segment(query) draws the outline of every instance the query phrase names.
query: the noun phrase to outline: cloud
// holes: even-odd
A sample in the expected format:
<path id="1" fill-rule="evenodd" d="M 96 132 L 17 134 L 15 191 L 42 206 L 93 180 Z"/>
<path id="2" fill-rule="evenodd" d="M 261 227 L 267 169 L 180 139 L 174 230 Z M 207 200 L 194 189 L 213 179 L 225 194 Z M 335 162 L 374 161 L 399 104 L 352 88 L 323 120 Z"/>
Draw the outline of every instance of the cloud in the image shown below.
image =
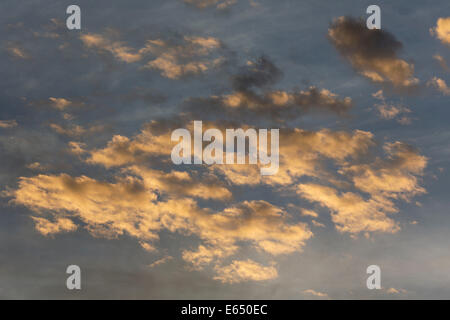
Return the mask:
<path id="1" fill-rule="evenodd" d="M 296 109 L 305 111 L 317 109 L 331 111 L 338 114 L 342 114 L 349 110 L 352 106 L 351 98 L 345 98 L 340 100 L 337 95 L 326 89 L 321 89 L 311 86 L 305 90 L 301 90 L 297 92 L 288 92 L 279 90 L 275 91 L 270 91 L 261 96 L 248 91 L 240 92 L 240 91 L 221 97 L 222 103 L 226 108 L 246 108 L 260 112 L 271 112 L 271 113 L 295 111 L 291 109 Z"/>
<path id="2" fill-rule="evenodd" d="M 142 129 L 141 133 L 131 139 L 120 135 L 116 135 L 108 142 L 106 147 L 101 149 L 96 149 L 89 151 L 89 155 L 86 161 L 91 164 L 100 164 L 108 168 L 129 164 L 133 164 L 148 160 L 149 156 L 157 156 L 161 155 L 170 156 L 172 150 L 171 139 L 171 129 L 175 124 L 169 124 L 164 122 L 160 123 L 153 121 Z M 169 125 L 165 128 L 165 124 Z"/>
<path id="3" fill-rule="evenodd" d="M 202 268 L 204 264 L 208 264 L 215 260 L 220 260 L 233 254 L 240 248 L 236 244 L 245 242 L 262 251 L 274 256 L 301 252 L 306 241 L 314 235 L 305 223 L 299 223 L 291 224 L 287 222 L 288 216 L 282 209 L 271 204 L 265 201 L 260 200 L 258 201 L 246 201 L 227 208 L 216 214 L 205 217 L 198 221 L 203 226 L 198 232 L 199 236 L 210 245 L 206 246 L 199 246 L 196 251 L 186 250 L 183 253 L 183 257 L 186 261 L 190 262 L 197 268 Z"/>
<path id="4" fill-rule="evenodd" d="M 45 236 L 53 235 L 58 233 L 75 231 L 77 229 L 77 225 L 71 220 L 66 218 L 57 218 L 55 222 L 50 221 L 44 218 L 38 217 L 31 217 L 36 223 L 36 230 Z"/>
<path id="5" fill-rule="evenodd" d="M 231 86 L 233 90 L 231 93 L 205 98 L 190 98 L 185 102 L 187 110 L 196 115 L 204 114 L 205 108 L 216 118 L 222 119 L 228 117 L 233 120 L 237 117 L 245 119 L 254 119 L 255 116 L 264 117 L 282 122 L 291 119 L 297 118 L 308 112 L 329 112 L 341 115 L 346 114 L 353 107 L 352 99 L 348 97 L 342 98 L 326 89 L 322 89 L 312 86 L 304 90 L 297 90 L 287 91 L 271 88 L 280 78 L 282 73 L 267 57 L 263 56 L 253 61 L 249 61 L 246 66 L 242 67 L 237 74 L 231 77 Z"/>
<path id="6" fill-rule="evenodd" d="M 19 182 L 19 189 L 13 192 L 14 202 L 25 206 L 36 212 L 48 211 L 52 212 L 57 216 L 66 212 L 70 212 L 92 227 L 91 231 L 95 234 L 96 226 L 107 228 L 117 235 L 123 234 L 125 230 L 129 233 L 144 240 L 153 239 L 158 236 L 152 232 L 153 228 L 159 228 L 159 224 L 154 221 L 151 214 L 143 218 L 144 212 L 150 212 L 154 207 L 151 201 L 155 199 L 156 195 L 146 190 L 139 179 L 131 177 L 118 178 L 118 182 L 112 183 L 100 182 L 85 176 L 74 178 L 65 174 L 59 175 L 39 175 L 29 178 L 21 178 Z M 140 224 L 144 220 L 144 225 Z"/>
<path id="7" fill-rule="evenodd" d="M 0 128 L 9 129 L 7 128 L 12 128 L 18 126 L 18 124 L 16 120 L 0 120 Z"/>
<path id="8" fill-rule="evenodd" d="M 75 218 L 81 221 L 81 225 L 96 237 L 114 238 L 126 234 L 139 240 L 143 247 L 150 246 L 153 251 L 155 241 L 159 238 L 158 233 L 164 229 L 169 231 L 195 235 L 203 242 L 196 251 L 183 250 L 183 258 L 197 268 L 201 268 L 210 263 L 218 264 L 222 259 L 236 253 L 242 246 L 250 246 L 273 256 L 302 251 L 305 242 L 313 235 L 305 223 L 289 223 L 287 214 L 280 208 L 265 201 L 245 201 L 214 213 L 211 209 L 199 207 L 195 201 L 186 197 L 179 191 L 166 190 L 172 197 L 164 200 L 155 191 L 156 187 L 147 185 L 148 181 L 128 175 L 117 177 L 115 182 L 103 182 L 84 176 L 74 178 L 65 174 L 60 175 L 38 175 L 34 177 L 20 179 L 18 189 L 9 191 L 8 196 L 12 197 L 15 204 L 25 206 L 37 213 L 52 215 L 55 220 L 62 218 Z M 42 222 L 36 225 L 38 231 L 44 230 L 46 235 L 63 230 L 75 230 L 71 228 L 62 229 L 46 222 L 44 227 Z M 164 188 L 159 188 L 164 196 Z"/>
<path id="9" fill-rule="evenodd" d="M 446 44 L 450 44 L 450 17 L 445 17 L 447 18 L 439 18 L 437 21 L 436 27 L 431 29 L 430 28 L 430 33 L 438 38 L 442 43 Z"/>
<path id="10" fill-rule="evenodd" d="M 31 163 L 26 166 L 28 169 L 35 170 L 40 170 L 44 171 L 48 169 L 48 166 L 42 165 L 42 164 L 38 162 L 35 162 Z"/>
<path id="11" fill-rule="evenodd" d="M 167 40 L 159 39 L 148 40 L 142 48 L 138 49 L 134 49 L 125 45 L 122 41 L 111 40 L 112 35 L 106 34 L 98 34 L 91 33 L 81 35 L 81 39 L 84 45 L 88 48 L 94 49 L 101 53 L 110 53 L 119 61 L 127 63 L 143 62 L 143 68 L 157 70 L 159 71 L 161 75 L 170 79 L 177 79 L 191 75 L 198 75 L 206 72 L 211 69 L 218 67 L 223 63 L 225 58 L 221 54 L 222 44 L 218 39 L 211 37 L 186 36 Z"/>
<path id="12" fill-rule="evenodd" d="M 237 3 L 237 0 L 184 0 L 182 1 L 186 3 L 200 9 L 203 9 L 214 6 L 218 9 L 222 10 L 227 8 Z"/>
<path id="13" fill-rule="evenodd" d="M 311 221 L 314 226 L 319 227 L 325 228 L 326 226 L 324 224 L 319 222 L 315 220 L 313 220 Z"/>
<path id="14" fill-rule="evenodd" d="M 71 107 L 83 107 L 87 104 L 80 99 L 72 99 L 60 97 L 54 97 L 50 96 L 48 99 L 32 100 L 28 100 L 26 97 L 22 98 L 29 106 L 38 107 L 47 107 L 49 106 L 57 110 L 62 112 L 67 112 L 67 109 Z M 67 118 L 66 120 L 70 120 L 72 116 L 67 113 L 63 113 L 61 114 Z"/>
<path id="15" fill-rule="evenodd" d="M 86 144 L 84 143 L 72 141 L 68 143 L 69 149 L 71 153 L 77 155 L 81 155 L 85 153 L 86 152 L 85 150 Z"/>
<path id="16" fill-rule="evenodd" d="M 413 147 L 401 142 L 385 143 L 384 149 L 387 155 L 387 159 L 382 159 L 378 158 L 370 164 L 352 165 L 342 169 L 342 172 L 349 174 L 355 186 L 359 189 L 374 196 L 382 196 L 392 198 L 401 198 L 408 199 L 418 194 L 425 193 L 425 189 L 420 186 L 417 176 L 422 175 L 428 159 L 424 156 L 420 155 Z"/>
<path id="17" fill-rule="evenodd" d="M 59 110 L 63 110 L 72 104 L 73 103 L 69 100 L 64 98 L 60 98 L 50 97 L 49 100 L 54 108 L 58 109 Z"/>
<path id="18" fill-rule="evenodd" d="M 448 72 L 449 70 L 450 72 L 450 68 L 448 66 L 446 61 L 441 55 L 437 54 L 433 56 L 434 59 L 438 61 L 440 65 L 443 70 Z"/>
<path id="19" fill-rule="evenodd" d="M 328 208 L 332 214 L 332 220 L 335 224 L 338 231 L 354 234 L 362 232 L 380 232 L 395 233 L 400 229 L 397 223 L 386 215 L 386 211 L 390 212 L 394 210 L 392 204 L 379 201 L 375 199 L 365 200 L 358 194 L 350 192 L 339 193 L 336 189 L 318 184 L 308 183 L 310 184 L 300 184 L 297 191 L 299 195 L 308 200 L 319 204 L 324 207 Z"/>
<path id="20" fill-rule="evenodd" d="M 327 129 L 323 129 L 318 131 L 309 131 L 296 128 L 297 129 L 282 129 L 280 132 L 280 139 L 279 152 L 280 162 L 279 169 L 276 175 L 262 177 L 257 166 L 253 165 L 229 165 L 225 166 L 215 165 L 210 168 L 224 175 L 231 183 L 239 185 L 256 185 L 260 184 L 277 185 L 289 185 L 295 182 L 299 178 L 306 176 L 325 179 L 332 182 L 335 179 L 332 174 L 328 173 L 324 164 L 328 160 L 336 161 L 338 164 L 350 159 L 356 159 L 366 154 L 369 149 L 374 145 L 373 136 L 370 132 L 356 130 L 352 132 L 338 131 L 331 131 Z"/>
<path id="21" fill-rule="evenodd" d="M 65 135 L 71 137 L 79 137 L 84 135 L 88 135 L 100 132 L 104 130 L 104 126 L 100 125 L 97 125 L 86 128 L 79 125 L 62 126 L 62 125 L 54 123 L 52 123 L 49 125 L 51 129 L 62 135 Z"/>
<path id="22" fill-rule="evenodd" d="M 427 82 L 428 86 L 431 86 L 435 88 L 443 94 L 447 96 L 450 95 L 450 88 L 444 80 L 437 77 L 433 77 L 432 79 Z"/>
<path id="23" fill-rule="evenodd" d="M 393 119 L 402 113 L 409 113 L 410 111 L 409 109 L 402 106 L 390 105 L 376 105 L 377 108 L 382 119 Z"/>
<path id="24" fill-rule="evenodd" d="M 6 49 L 7 51 L 11 56 L 15 58 L 22 59 L 26 60 L 31 58 L 31 55 L 23 48 L 17 45 L 10 44 Z"/>
<path id="25" fill-rule="evenodd" d="M 238 247 L 234 245 L 224 247 L 220 247 L 208 246 L 200 245 L 195 251 L 191 250 L 184 250 L 182 254 L 183 259 L 191 264 L 195 268 L 193 269 L 202 270 L 206 265 L 211 264 L 214 260 L 221 259 L 228 257 L 235 253 L 238 249 Z"/>
<path id="26" fill-rule="evenodd" d="M 316 218 L 318 217 L 318 215 L 315 211 L 307 209 L 302 209 L 301 212 L 302 215 L 307 216 L 313 217 Z"/>
<path id="27" fill-rule="evenodd" d="M 158 39 L 159 40 L 148 41 L 144 50 L 142 51 L 147 52 L 156 57 L 156 58 L 147 62 L 144 68 L 159 70 L 162 76 L 172 79 L 178 79 L 190 75 L 196 75 L 204 73 L 213 68 L 219 67 L 224 61 L 224 57 L 217 54 L 217 50 L 222 47 L 221 42 L 215 38 L 211 37 L 192 37 L 186 36 L 182 39 L 172 43 Z"/>
<path id="28" fill-rule="evenodd" d="M 373 135 L 369 132 L 358 130 L 351 132 L 327 130 L 311 131 L 299 129 L 284 129 L 280 131 L 280 165 L 278 173 L 273 176 L 261 177 L 259 165 L 213 165 L 193 171 L 162 170 L 147 167 L 148 163 L 167 166 L 167 162 L 156 159 L 168 157 L 171 151 L 170 137 L 171 127 L 177 127 L 176 122 L 163 122 L 153 121 L 132 139 L 116 135 L 103 149 L 87 150 L 83 147 L 73 149 L 86 155 L 85 162 L 93 164 L 101 164 L 107 168 L 120 167 L 121 173 L 134 178 L 151 194 L 158 194 L 165 199 L 195 198 L 207 200 L 229 201 L 232 197 L 230 185 L 256 186 L 261 185 L 295 187 L 299 196 L 329 209 L 337 229 L 354 235 L 363 232 L 398 232 L 399 226 L 389 215 L 398 211 L 393 201 L 402 200 L 408 201 L 416 195 L 423 194 L 426 190 L 420 186 L 420 178 L 428 160 L 411 147 L 401 142 L 387 143 L 383 146 L 386 158 L 378 157 L 369 162 L 369 154 L 376 145 Z M 245 201 L 238 205 L 233 205 L 209 218 L 209 230 L 216 230 L 207 236 L 203 232 L 196 232 L 207 244 L 195 251 L 184 251 L 185 260 L 190 262 L 197 268 L 205 261 L 221 259 L 238 249 L 233 246 L 241 234 L 247 234 L 249 230 L 240 230 L 237 236 L 228 226 L 226 232 L 216 226 L 232 215 L 236 221 L 241 217 L 252 215 L 254 223 L 260 221 L 260 230 L 264 230 L 268 217 L 277 217 L 281 227 L 275 229 L 276 235 L 289 233 L 284 225 L 284 209 L 275 207 L 265 202 L 251 202 Z M 254 243 L 255 247 L 271 254 L 290 253 L 301 250 L 302 242 L 312 235 L 306 226 L 298 225 L 299 238 L 294 243 L 268 238 L 271 232 L 265 231 L 263 240 L 255 238 L 258 233 L 252 232 L 253 238 L 240 240 Z M 226 242 L 231 249 L 225 250 L 223 245 L 217 246 L 211 235 L 225 234 L 230 240 L 221 239 L 218 243 Z M 305 183 L 298 184 L 304 176 L 313 178 L 316 182 L 311 184 Z M 301 210 L 303 214 L 318 215 L 312 211 Z M 205 127 L 214 126 L 218 123 L 205 123 Z M 276 222 L 272 221 L 270 225 L 275 228 Z M 215 225 L 215 217 L 221 217 Z M 315 226 L 321 226 L 316 220 Z"/>
<path id="29" fill-rule="evenodd" d="M 154 252 L 158 251 L 156 247 L 153 245 L 149 243 L 144 241 L 140 241 L 139 243 L 144 250 L 150 252 Z M 97 233 L 97 235 L 106 235 L 106 237 L 113 236 L 109 230 L 105 229 L 103 230 L 104 234 L 101 234 Z M 89 227 L 88 228 L 89 230 Z"/>
<path id="30" fill-rule="evenodd" d="M 314 289 L 308 289 L 303 291 L 304 294 L 310 295 L 322 298 L 328 298 L 328 294 L 313 290 Z"/>
<path id="31" fill-rule="evenodd" d="M 389 294 L 407 294 L 408 292 L 407 290 L 403 289 L 390 288 L 385 291 Z"/>
<path id="32" fill-rule="evenodd" d="M 133 52 L 134 50 L 123 43 L 124 42 L 110 40 L 107 36 L 99 34 L 91 33 L 81 34 L 80 38 L 84 45 L 88 48 L 92 48 L 97 50 L 100 52 L 108 52 L 112 54 L 117 59 L 122 62 L 131 63 L 136 62 L 142 59 L 142 55 L 141 52 Z"/>
<path id="33" fill-rule="evenodd" d="M 412 120 L 404 114 L 412 113 L 410 109 L 401 105 L 397 105 L 386 102 L 382 90 L 380 90 L 371 96 L 376 97 L 374 98 L 381 100 L 381 104 L 375 104 L 374 106 L 379 113 L 380 118 L 388 120 L 396 119 L 400 124 L 411 124 Z"/>
<path id="34" fill-rule="evenodd" d="M 173 257 L 171 256 L 167 256 L 165 257 L 164 257 L 156 261 L 149 265 L 149 268 L 153 268 L 159 265 L 161 265 L 167 263 L 169 261 L 173 260 Z"/>
<path id="35" fill-rule="evenodd" d="M 273 279 L 278 277 L 278 273 L 275 267 L 271 266 L 264 266 L 253 261 L 249 259 L 247 260 L 234 260 L 230 265 L 222 267 L 216 267 L 217 276 L 214 277 L 215 280 L 219 280 L 223 283 L 230 283 L 230 284 L 243 282 L 251 280 L 252 281 L 265 281 Z"/>
<path id="36" fill-rule="evenodd" d="M 254 61 L 248 61 L 246 65 L 240 68 L 240 72 L 232 77 L 232 86 L 234 90 L 238 91 L 242 91 L 247 90 L 253 87 L 261 88 L 268 85 L 273 84 L 281 77 L 282 73 L 275 64 L 266 57 L 262 56 Z"/>
<path id="37" fill-rule="evenodd" d="M 126 168 L 126 171 L 134 174 L 142 178 L 144 185 L 150 190 L 167 193 L 171 197 L 183 196 L 196 197 L 204 199 L 229 200 L 232 196 L 231 192 L 226 187 L 218 178 L 210 174 L 198 175 L 193 175 L 187 172 L 177 171 L 173 170 L 168 173 L 152 169 L 146 168 L 142 166 L 133 166 Z"/>
<path id="38" fill-rule="evenodd" d="M 334 20 L 328 31 L 329 38 L 341 55 L 346 58 L 359 73 L 377 83 L 389 84 L 399 88 L 410 88 L 416 86 L 419 81 L 414 75 L 414 65 L 403 60 L 398 57 L 398 51 L 402 48 L 402 44 L 391 34 L 384 30 L 377 29 L 373 30 L 369 30 L 366 26 L 364 20 L 359 20 L 349 17 L 341 17 Z"/>
<path id="39" fill-rule="evenodd" d="M 427 163 L 427 158 L 421 155 L 411 147 L 401 142 L 385 143 L 384 149 L 387 154 L 387 159 L 376 158 L 373 162 L 366 164 L 343 165 L 339 172 L 349 178 L 355 188 L 365 193 L 368 197 L 355 192 L 340 192 L 334 188 L 316 183 L 303 183 L 298 185 L 297 193 L 302 197 L 329 209 L 332 214 L 332 220 L 336 225 L 337 230 L 355 235 L 361 232 L 381 232 L 394 233 L 400 230 L 399 224 L 388 216 L 399 211 L 393 201 L 402 199 L 408 201 L 416 195 L 426 193 L 425 189 L 419 185 L 418 176 L 422 175 Z"/>

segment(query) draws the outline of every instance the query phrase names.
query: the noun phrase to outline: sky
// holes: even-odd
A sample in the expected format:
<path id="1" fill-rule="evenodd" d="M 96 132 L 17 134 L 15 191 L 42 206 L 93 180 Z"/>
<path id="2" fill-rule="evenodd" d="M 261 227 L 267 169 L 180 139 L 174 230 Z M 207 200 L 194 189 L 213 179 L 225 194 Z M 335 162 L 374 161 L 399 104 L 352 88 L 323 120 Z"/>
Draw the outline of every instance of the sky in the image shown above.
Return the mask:
<path id="1" fill-rule="evenodd" d="M 68 1 L 36 0 L 21 2 L 5 0 L 0 3 L 0 58 L 1 64 L 0 99 L 0 299 L 450 299 L 450 216 L 449 212 L 450 126 L 450 2 L 435 0 L 432 6 L 422 1 L 358 1 L 230 0 L 76 1 L 81 10 L 81 31 L 66 28 Z M 171 133 L 178 128 L 192 130 L 194 120 L 224 132 L 229 128 L 279 129 L 279 170 L 275 175 L 261 176 L 261 164 L 173 165 Z M 81 267 L 81 290 L 66 289 L 66 267 L 73 264 Z M 368 30 L 366 8 L 374 3 L 381 8 L 381 30 Z M 375 264 L 381 269 L 381 289 L 368 290 L 366 268 Z"/>

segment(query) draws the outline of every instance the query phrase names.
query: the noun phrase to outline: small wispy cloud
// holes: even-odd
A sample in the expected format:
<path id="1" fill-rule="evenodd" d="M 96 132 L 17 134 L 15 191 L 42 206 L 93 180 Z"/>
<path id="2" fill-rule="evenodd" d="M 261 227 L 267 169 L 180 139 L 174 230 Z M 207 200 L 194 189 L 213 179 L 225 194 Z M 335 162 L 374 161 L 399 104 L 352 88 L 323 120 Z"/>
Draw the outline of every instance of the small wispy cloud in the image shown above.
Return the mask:
<path id="1" fill-rule="evenodd" d="M 18 124 L 16 120 L 0 120 L 0 128 L 12 128 L 18 126 Z"/>
<path id="2" fill-rule="evenodd" d="M 14 45 L 10 44 L 6 49 L 7 51 L 12 57 L 20 59 L 30 59 L 31 57 L 31 55 L 23 48 L 18 45 Z"/>
<path id="3" fill-rule="evenodd" d="M 437 54 L 432 57 L 436 60 L 437 60 L 440 65 L 444 71 L 450 71 L 450 68 L 449 68 L 447 63 L 445 59 L 441 55 Z"/>
<path id="4" fill-rule="evenodd" d="M 328 294 L 326 293 L 321 292 L 313 290 L 314 289 L 308 289 L 303 291 L 304 294 L 307 295 L 323 298 L 329 298 Z"/>
<path id="5" fill-rule="evenodd" d="M 200 9 L 204 9 L 210 7 L 216 7 L 216 9 L 222 10 L 227 8 L 237 3 L 238 0 L 183 0 L 185 3 L 193 6 Z"/>
<path id="6" fill-rule="evenodd" d="M 403 125 L 412 124 L 412 119 L 406 114 L 412 113 L 410 109 L 400 104 L 396 104 L 388 103 L 385 98 L 381 89 L 377 92 L 371 95 L 382 102 L 374 105 L 377 110 L 381 119 L 391 120 L 395 119 L 399 123 Z"/>
<path id="7" fill-rule="evenodd" d="M 159 265 L 161 265 L 167 263 L 169 261 L 173 260 L 173 257 L 171 256 L 166 256 L 156 261 L 149 265 L 149 268 L 153 268 Z"/>
<path id="8" fill-rule="evenodd" d="M 437 77 L 433 77 L 432 79 L 428 81 L 427 85 L 435 88 L 443 94 L 447 96 L 450 95 L 450 86 L 449 88 L 445 80 L 442 79 Z"/>

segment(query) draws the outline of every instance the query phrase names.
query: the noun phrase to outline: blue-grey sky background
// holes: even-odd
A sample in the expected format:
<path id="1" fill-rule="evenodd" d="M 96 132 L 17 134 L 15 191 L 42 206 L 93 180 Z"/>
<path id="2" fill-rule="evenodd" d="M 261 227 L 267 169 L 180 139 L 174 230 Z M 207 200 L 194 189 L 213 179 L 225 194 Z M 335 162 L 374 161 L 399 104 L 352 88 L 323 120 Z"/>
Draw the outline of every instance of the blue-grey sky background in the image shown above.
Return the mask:
<path id="1" fill-rule="evenodd" d="M 439 18 L 450 16 L 450 2 L 443 0 L 425 1 L 351 1 L 239 0 L 225 9 L 219 9 L 214 5 L 201 9 L 180 0 L 77 1 L 82 13 L 82 29 L 69 31 L 65 26 L 66 7 L 74 2 L 49 0 L 21 1 L 3 0 L 0 5 L 0 49 L 1 73 L 0 120 L 16 120 L 17 126 L 0 128 L 0 190 L 17 190 L 20 177 L 33 177 L 39 174 L 56 175 L 64 173 L 74 177 L 83 175 L 102 181 L 112 181 L 117 171 L 85 163 L 68 151 L 68 142 L 77 140 L 85 143 L 89 149 L 102 148 L 116 135 L 132 137 L 140 133 L 143 126 L 153 120 L 174 119 L 185 109 L 187 99 L 231 93 L 230 79 L 246 62 L 265 55 L 283 74 L 272 88 L 287 91 L 314 86 L 327 89 L 341 97 L 351 97 L 354 105 L 346 117 L 311 113 L 290 120 L 288 126 L 311 130 L 371 131 L 379 143 L 401 141 L 413 146 L 429 160 L 419 184 L 428 192 L 415 196 L 410 202 L 400 201 L 393 216 L 402 229 L 395 233 L 377 233 L 367 238 L 363 235 L 353 238 L 336 230 L 327 209 L 320 209 L 318 221 L 326 227 L 309 226 L 315 235 L 307 240 L 301 252 L 274 257 L 279 277 L 265 281 L 248 281 L 230 284 L 214 280 L 213 269 L 194 270 L 181 258 L 181 251 L 198 245 L 197 237 L 161 230 L 156 252 L 145 251 L 136 239 L 126 233 L 114 239 L 95 237 L 83 228 L 71 232 L 45 236 L 38 232 L 31 217 L 38 215 L 27 207 L 12 203 L 9 196 L 0 198 L 0 299 L 38 298 L 163 299 L 302 299 L 319 298 L 346 299 L 384 298 L 441 299 L 450 298 L 450 212 L 449 187 L 450 153 L 449 98 L 426 83 L 435 76 L 450 82 L 450 74 L 433 57 L 437 53 L 450 63 L 450 47 L 429 33 Z M 342 16 L 367 18 L 366 9 L 371 3 L 381 6 L 381 27 L 395 36 L 403 45 L 398 57 L 414 64 L 414 76 L 420 80 L 419 88 L 408 93 L 375 84 L 357 72 L 335 48 L 327 35 L 333 19 Z M 85 47 L 80 39 L 81 34 L 111 34 L 131 48 L 142 48 L 148 39 L 180 39 L 186 36 L 213 37 L 223 42 L 218 54 L 226 58 L 224 65 L 203 74 L 170 79 L 155 70 L 143 69 L 139 63 L 123 63 L 107 52 L 100 53 Z M 234 201 L 265 200 L 282 207 L 293 201 L 287 195 L 277 196 L 283 188 L 233 186 Z M 394 119 L 382 119 L 374 106 L 381 102 L 371 96 L 381 89 L 388 103 L 407 106 L 411 123 L 403 125 Z M 82 291 L 67 291 L 65 268 L 71 264 L 80 265 L 82 272 Z M 99 130 L 73 138 L 51 129 L 51 123 L 63 126 L 69 123 L 87 128 L 101 126 Z M 366 286 L 366 267 L 372 264 L 381 266 L 383 290 L 368 290 Z M 49 97 L 63 97 L 76 102 L 70 112 L 73 120 L 65 120 L 62 113 L 49 105 Z M 258 253 L 245 248 L 237 255 L 239 259 L 258 258 Z M 167 256 L 174 257 L 162 265 L 149 266 Z M 301 207 L 311 206 L 306 200 L 298 199 L 293 203 Z M 26 57 L 18 57 L 10 48 L 20 48 Z M 260 119 L 262 128 L 271 120 Z M 33 169 L 29 165 L 37 162 L 41 167 Z M 301 216 L 303 223 L 312 220 Z"/>

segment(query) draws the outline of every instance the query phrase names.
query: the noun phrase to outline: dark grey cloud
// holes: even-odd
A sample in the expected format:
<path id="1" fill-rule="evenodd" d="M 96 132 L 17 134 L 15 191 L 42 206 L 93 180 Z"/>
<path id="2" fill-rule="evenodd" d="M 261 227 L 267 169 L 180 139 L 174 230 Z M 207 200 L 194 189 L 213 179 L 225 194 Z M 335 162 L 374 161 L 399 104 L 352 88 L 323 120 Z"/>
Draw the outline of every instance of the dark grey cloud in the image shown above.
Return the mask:
<path id="1" fill-rule="evenodd" d="M 238 74 L 234 75 L 231 80 L 233 89 L 237 91 L 243 91 L 251 89 L 253 87 L 259 88 L 276 83 L 282 75 L 282 71 L 267 57 L 263 56 L 257 59 L 253 62 L 249 61 L 246 66 L 242 67 L 241 68 Z"/>
<path id="2" fill-rule="evenodd" d="M 401 59 L 398 55 L 402 45 L 391 33 L 383 29 L 374 29 L 370 30 L 367 28 L 364 20 L 350 17 L 341 17 L 334 20 L 330 26 L 328 34 L 329 38 L 340 54 L 348 60 L 357 71 L 374 82 L 390 85 L 399 88 L 409 88 L 417 86 L 419 81 L 414 75 L 414 66 L 413 64 Z"/>
<path id="3" fill-rule="evenodd" d="M 192 97 L 187 99 L 184 107 L 195 116 L 207 117 L 208 120 L 220 119 L 224 120 L 239 119 L 252 122 L 263 119 L 280 123 L 301 117 L 310 112 L 321 113 L 331 113 L 343 116 L 352 108 L 353 104 L 350 97 L 341 98 L 336 94 L 326 89 L 320 89 L 312 85 L 302 90 L 298 89 L 286 91 L 278 89 L 274 86 L 282 78 L 282 71 L 265 55 L 253 61 L 248 61 L 245 66 L 238 68 L 238 72 L 230 77 L 232 92 L 219 95 L 215 95 L 205 98 Z"/>

